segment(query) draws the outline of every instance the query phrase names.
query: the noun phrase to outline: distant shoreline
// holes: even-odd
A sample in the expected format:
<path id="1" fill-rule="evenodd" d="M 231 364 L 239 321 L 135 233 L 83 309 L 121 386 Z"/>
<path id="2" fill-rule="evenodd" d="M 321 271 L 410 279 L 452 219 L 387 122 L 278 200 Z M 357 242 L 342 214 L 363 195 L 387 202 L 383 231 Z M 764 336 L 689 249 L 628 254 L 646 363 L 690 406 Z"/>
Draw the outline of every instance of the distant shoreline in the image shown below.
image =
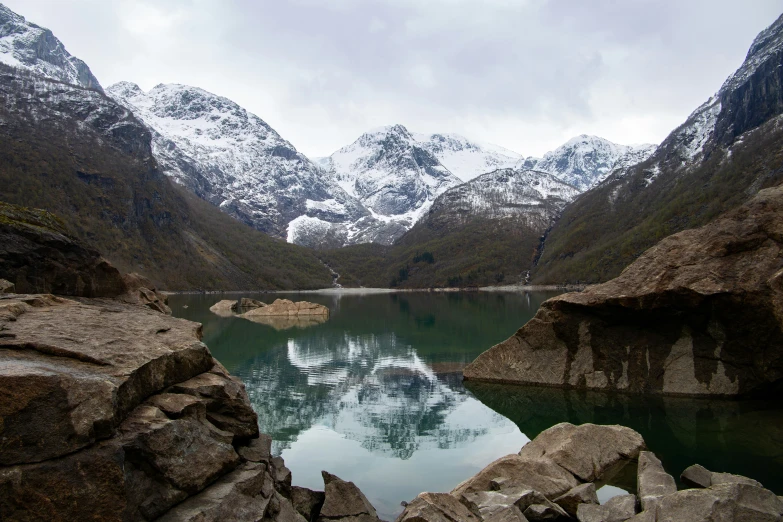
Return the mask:
<path id="1" fill-rule="evenodd" d="M 359 295 L 423 292 L 432 293 L 443 293 L 462 292 L 466 293 L 485 292 L 526 292 L 549 291 L 562 291 L 566 292 L 581 291 L 589 285 L 505 285 L 503 286 L 495 286 L 464 288 L 455 287 L 439 288 L 419 288 L 407 289 L 385 288 L 329 288 L 309 290 L 231 290 L 223 291 L 219 290 L 203 291 L 196 290 L 176 291 L 161 291 L 167 295 L 194 295 L 203 294 L 207 295 L 230 294 L 298 294 L 319 294 L 334 295 L 338 294 Z"/>

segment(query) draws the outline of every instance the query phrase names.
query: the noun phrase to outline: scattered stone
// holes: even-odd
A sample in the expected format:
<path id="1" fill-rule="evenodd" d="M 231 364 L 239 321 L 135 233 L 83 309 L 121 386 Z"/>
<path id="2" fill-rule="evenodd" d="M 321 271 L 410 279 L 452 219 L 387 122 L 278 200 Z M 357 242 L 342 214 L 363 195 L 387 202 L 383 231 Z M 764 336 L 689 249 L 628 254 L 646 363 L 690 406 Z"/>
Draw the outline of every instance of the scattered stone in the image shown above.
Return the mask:
<path id="1" fill-rule="evenodd" d="M 234 309 L 236 305 L 237 301 L 231 300 L 221 300 L 210 307 L 210 311 L 216 314 L 223 317 L 229 317 L 234 315 Z"/>
<path id="2" fill-rule="evenodd" d="M 0 294 L 11 294 L 15 293 L 15 284 L 11 283 L 11 282 L 4 279 L 0 279 Z"/>
<path id="3" fill-rule="evenodd" d="M 769 347 L 783 345 L 783 321 L 779 320 L 783 293 L 783 237 L 780 226 L 783 221 L 783 186 L 761 190 L 749 201 L 700 228 L 684 231 L 667 237 L 641 255 L 616 278 L 576 293 L 562 294 L 543 303 L 534 317 L 513 336 L 485 352 L 463 370 L 465 379 L 592 389 L 612 389 L 635 393 L 716 396 L 736 396 L 766 389 L 783 376 L 783 358 L 769 358 Z M 747 332 L 764 332 L 753 336 Z"/>
<path id="4" fill-rule="evenodd" d="M 480 522 L 482 519 L 477 516 L 451 495 L 443 493 L 422 493 L 407 505 L 405 509 L 397 518 L 395 522 Z"/>
<path id="5" fill-rule="evenodd" d="M 325 471 L 322 471 L 325 488 L 325 499 L 317 521 L 324 522 L 331 521 L 360 522 L 379 522 L 375 509 L 356 485 L 352 482 L 345 481 Z"/>
<path id="6" fill-rule="evenodd" d="M 578 486 L 570 490 L 558 498 L 554 499 L 554 503 L 558 505 L 566 511 L 571 517 L 576 517 L 579 504 L 589 504 L 598 505 L 599 503 L 595 486 L 593 483 L 587 483 Z"/>
<path id="7" fill-rule="evenodd" d="M 639 452 L 646 447 L 643 438 L 635 431 L 622 426 L 603 426 L 591 424 L 585 424 L 578 426 L 568 423 L 561 423 L 544 431 L 520 450 L 520 456 L 539 459 L 546 457 L 574 475 L 581 481 L 588 482 L 610 478 L 629 462 L 638 458 Z"/>
<path id="8" fill-rule="evenodd" d="M 291 487 L 291 488 L 291 501 L 293 506 L 298 513 L 309 522 L 315 522 L 318 515 L 325 500 L 325 492 L 314 491 L 307 488 L 296 486 Z"/>
<path id="9" fill-rule="evenodd" d="M 652 452 L 646 451 L 641 451 L 639 458 L 637 475 L 638 493 L 642 511 L 653 510 L 662 497 L 677 492 L 676 484 L 672 476 L 666 473 L 660 461 Z"/>
<path id="10" fill-rule="evenodd" d="M 635 495 L 630 494 L 614 497 L 602 505 L 586 504 L 579 505 L 577 513 L 577 519 L 581 522 L 623 522 L 636 515 L 636 505 L 637 499 Z M 689 520 L 687 519 L 671 519 L 672 521 L 677 520 Z"/>

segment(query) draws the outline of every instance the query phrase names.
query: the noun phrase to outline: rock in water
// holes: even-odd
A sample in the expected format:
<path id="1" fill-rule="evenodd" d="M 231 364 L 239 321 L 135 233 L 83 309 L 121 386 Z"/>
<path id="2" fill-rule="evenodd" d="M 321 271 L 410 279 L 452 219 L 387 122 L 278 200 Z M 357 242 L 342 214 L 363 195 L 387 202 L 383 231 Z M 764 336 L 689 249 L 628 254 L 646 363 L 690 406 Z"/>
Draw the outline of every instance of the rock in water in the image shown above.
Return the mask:
<path id="1" fill-rule="evenodd" d="M 374 508 L 364 495 L 354 483 L 345 481 L 325 471 L 322 471 L 325 488 L 325 499 L 318 518 L 319 522 L 339 521 L 350 522 L 380 522 Z"/>
<path id="2" fill-rule="evenodd" d="M 221 300 L 210 307 L 210 311 L 220 316 L 224 317 L 228 317 L 233 316 L 237 301 L 233 300 Z"/>
<path id="3" fill-rule="evenodd" d="M 509 339 L 485 352 L 463 370 L 465 379 L 597 389 L 612 389 L 638 393 L 732 396 L 764 391 L 783 382 L 783 223 L 783 186 L 762 190 L 748 202 L 703 227 L 669 236 L 638 258 L 615 279 L 580 292 L 561 295 L 544 302 L 534 318 Z"/>
<path id="4" fill-rule="evenodd" d="M 305 301 L 295 302 L 286 299 L 276 299 L 272 304 L 254 308 L 240 316 L 246 318 L 272 316 L 294 316 L 298 317 L 311 316 L 324 316 L 328 317 L 329 313 L 328 307 L 318 304 Z"/>
<path id="5" fill-rule="evenodd" d="M 116 297 L 126 292 L 126 286 L 119 271 L 95 251 L 85 247 L 72 237 L 59 219 L 46 211 L 26 208 L 0 202 L 0 276 L 15 284 L 17 293 L 49 293 L 68 296 L 91 297 Z"/>

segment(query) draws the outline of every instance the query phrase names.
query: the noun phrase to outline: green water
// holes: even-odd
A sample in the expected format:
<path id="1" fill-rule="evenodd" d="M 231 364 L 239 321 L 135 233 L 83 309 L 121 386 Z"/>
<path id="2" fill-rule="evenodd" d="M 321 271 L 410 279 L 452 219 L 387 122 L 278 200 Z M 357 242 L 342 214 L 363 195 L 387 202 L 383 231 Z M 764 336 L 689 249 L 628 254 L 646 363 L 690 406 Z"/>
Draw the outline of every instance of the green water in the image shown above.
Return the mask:
<path id="1" fill-rule="evenodd" d="M 208 307 L 223 298 L 236 299 L 239 295 L 180 295 L 169 298 L 174 315 L 203 323 L 204 341 L 218 360 L 245 382 L 262 430 L 274 437 L 273 451 L 283 456 L 296 484 L 322 490 L 321 469 L 356 482 L 385 519 L 393 519 L 400 510 L 400 501 L 409 500 L 422 491 L 448 491 L 498 457 L 512 453 L 543 430 L 559 422 L 624 424 L 637 430 L 675 476 L 688 465 L 698 462 L 710 469 L 749 475 L 781 495 L 783 482 L 783 407 L 770 403 L 648 398 L 523 387 L 462 383 L 461 368 L 486 349 L 512 335 L 552 293 L 412 293 L 364 295 L 272 294 L 244 295 L 268 302 L 280 297 L 317 302 L 330 307 L 330 320 L 316 325 L 258 324 L 238 317 L 218 317 Z"/>

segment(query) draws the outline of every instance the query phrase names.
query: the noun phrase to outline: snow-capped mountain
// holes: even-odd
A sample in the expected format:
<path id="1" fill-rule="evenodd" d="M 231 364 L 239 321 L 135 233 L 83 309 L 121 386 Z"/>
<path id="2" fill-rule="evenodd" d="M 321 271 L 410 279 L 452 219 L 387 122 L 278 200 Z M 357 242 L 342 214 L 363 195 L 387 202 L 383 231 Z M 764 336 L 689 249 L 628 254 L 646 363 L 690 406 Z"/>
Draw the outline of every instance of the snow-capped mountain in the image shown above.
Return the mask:
<path id="1" fill-rule="evenodd" d="M 441 164 L 463 181 L 469 181 L 482 174 L 499 169 L 514 167 L 523 157 L 517 153 L 493 144 L 475 142 L 456 134 L 435 134 L 427 135 L 414 133 L 413 136 L 422 147 L 436 157 Z"/>
<path id="2" fill-rule="evenodd" d="M 262 120 L 230 100 L 195 87 L 174 84 L 157 86 L 146 93 L 133 83 L 122 82 L 108 87 L 108 94 L 127 107 L 153 131 L 153 152 L 165 173 L 226 212 L 258 229 L 279 237 L 290 237 L 288 226 L 292 220 L 303 217 L 340 226 L 350 225 L 369 213 L 355 198 L 346 193 L 317 167 Z"/>
<path id="3" fill-rule="evenodd" d="M 571 139 L 553 151 L 548 152 L 541 158 L 526 158 L 517 163 L 518 168 L 534 169 L 555 175 L 561 180 L 577 188 L 581 191 L 585 191 L 601 182 L 616 169 L 635 164 L 645 160 L 654 152 L 656 146 L 648 144 L 631 146 L 617 144 L 605 139 L 595 136 L 581 135 Z"/>
<path id="4" fill-rule="evenodd" d="M 429 218 L 438 215 L 440 220 L 447 216 L 449 221 L 457 224 L 475 217 L 494 219 L 514 218 L 524 221 L 526 225 L 542 232 L 547 228 L 568 203 L 581 192 L 552 174 L 535 170 L 506 168 L 484 174 L 468 182 L 448 190 L 438 198 L 431 208 Z"/>
<path id="5" fill-rule="evenodd" d="M 18 68 L 29 70 L 49 78 L 84 87 L 103 91 L 98 81 L 84 62 L 68 53 L 60 40 L 55 37 L 51 31 L 29 22 L 0 3 L 0 62 Z"/>
<path id="6" fill-rule="evenodd" d="M 437 157 L 429 151 L 402 125 L 393 125 L 366 133 L 353 143 L 337 151 L 322 163 L 336 182 L 349 194 L 357 198 L 377 217 L 384 219 L 393 219 L 410 227 L 417 221 L 421 214 L 427 210 L 435 198 L 449 188 L 460 184 L 461 180 L 439 162 Z"/>

